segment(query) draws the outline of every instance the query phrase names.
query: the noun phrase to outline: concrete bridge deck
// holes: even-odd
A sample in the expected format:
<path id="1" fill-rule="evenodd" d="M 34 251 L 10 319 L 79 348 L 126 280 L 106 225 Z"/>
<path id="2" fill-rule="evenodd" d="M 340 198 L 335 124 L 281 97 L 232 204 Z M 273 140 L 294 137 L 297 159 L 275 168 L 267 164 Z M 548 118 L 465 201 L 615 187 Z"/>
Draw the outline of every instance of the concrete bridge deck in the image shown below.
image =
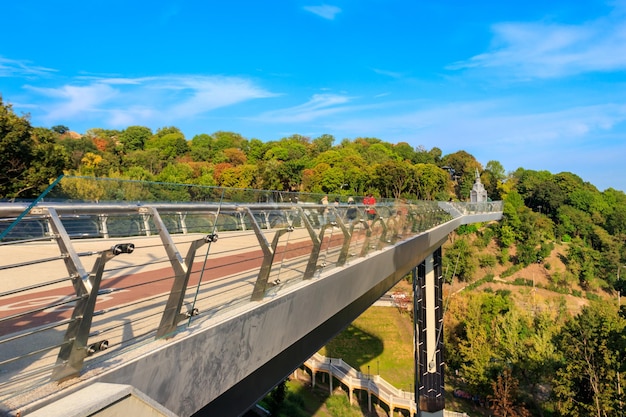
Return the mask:
<path id="1" fill-rule="evenodd" d="M 19 237 L 0 242 L 0 404 L 2 415 L 29 415 L 97 382 L 129 386 L 175 415 L 189 416 L 201 410 L 219 415 L 239 415 L 314 353 L 445 241 L 449 233 L 461 224 L 500 219 L 501 207 L 498 203 L 480 206 L 431 202 L 422 206 L 394 206 L 374 221 L 345 222 L 345 211 L 337 210 L 334 224 L 312 225 L 313 209 L 271 205 L 202 207 L 168 205 L 160 207 L 71 207 L 40 204 L 23 219 Z M 147 226 L 121 237 L 72 235 L 72 219 L 97 215 L 101 222 L 104 212 L 110 227 L 115 216 Z M 197 226 L 204 234 L 172 223 L 186 217 L 187 224 L 213 216 L 213 227 Z M 15 219 L 20 208 L 0 207 L 0 219 Z M 214 227 L 223 215 L 232 216 L 237 227 Z M 132 243 L 132 249 L 115 253 L 114 246 Z M 36 238 L 36 228 L 43 230 L 42 236 Z"/>

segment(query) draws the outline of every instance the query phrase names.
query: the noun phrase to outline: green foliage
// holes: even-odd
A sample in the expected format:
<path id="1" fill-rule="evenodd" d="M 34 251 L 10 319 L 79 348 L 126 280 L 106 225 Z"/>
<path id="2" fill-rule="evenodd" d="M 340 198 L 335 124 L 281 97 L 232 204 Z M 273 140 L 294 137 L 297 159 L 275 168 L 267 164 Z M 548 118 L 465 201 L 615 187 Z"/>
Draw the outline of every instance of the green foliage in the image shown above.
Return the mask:
<path id="1" fill-rule="evenodd" d="M 411 188 L 415 193 L 418 199 L 431 200 L 442 194 L 446 194 L 450 184 L 449 174 L 442 169 L 432 164 L 424 164 L 420 163 L 413 166 L 413 182 Z"/>
<path id="2" fill-rule="evenodd" d="M 451 248 L 447 249 L 443 258 L 442 262 L 444 270 L 451 271 L 449 275 L 453 277 L 456 276 L 461 281 L 470 281 L 473 277 L 478 265 L 475 253 L 475 249 L 470 245 L 468 240 L 463 237 L 458 237 L 455 241 Z"/>
<path id="3" fill-rule="evenodd" d="M 602 300 L 600 296 L 598 294 L 590 292 L 586 292 L 585 295 L 586 298 L 591 301 L 600 301 Z"/>
<path id="4" fill-rule="evenodd" d="M 157 134 L 145 143 L 145 149 L 148 150 L 154 149 L 158 150 L 161 157 L 165 159 L 172 159 L 186 154 L 189 150 L 188 144 L 182 133 L 169 133 L 165 134 Z"/>
<path id="5" fill-rule="evenodd" d="M 527 286 L 532 287 L 533 285 L 533 281 L 530 279 L 520 278 L 516 278 L 513 283 L 514 285 L 523 286 Z"/>
<path id="6" fill-rule="evenodd" d="M 515 264 L 517 265 L 513 265 L 501 273 L 501 277 L 504 278 L 508 277 L 512 275 L 522 269 L 523 265 L 519 264 Z"/>
<path id="7" fill-rule="evenodd" d="M 498 261 L 497 260 L 496 256 L 495 256 L 491 254 L 482 254 L 480 255 L 479 256 L 479 266 L 482 268 L 491 268 L 495 267 Z"/>
<path id="8" fill-rule="evenodd" d="M 153 134 L 150 128 L 142 126 L 129 126 L 123 131 L 121 133 L 119 137 L 120 142 L 124 145 L 124 151 L 128 152 L 136 150 L 142 150 L 146 142 L 151 138 Z"/>
<path id="9" fill-rule="evenodd" d="M 348 398 L 345 394 L 335 394 L 330 396 L 326 402 L 326 406 L 330 414 L 335 417 L 359 417 L 363 415 L 359 407 L 354 405 L 350 405 Z"/>
<path id="10" fill-rule="evenodd" d="M 538 256 L 537 250 L 533 244 L 517 243 L 517 262 L 525 266 L 527 266 L 533 263 L 537 262 Z"/>
<path id="11" fill-rule="evenodd" d="M 554 394 L 558 401 L 557 407 L 562 416 L 616 415 L 620 399 L 617 394 L 617 372 L 622 371 L 626 341 L 623 336 L 626 322 L 614 309 L 605 303 L 593 303 L 588 307 L 584 307 L 581 313 L 567 322 L 555 339 L 557 349 L 562 355 L 554 380 Z"/>
<path id="12" fill-rule="evenodd" d="M 477 238 L 475 242 L 476 247 L 482 249 L 486 248 L 496 237 L 497 231 L 493 224 L 488 226 L 479 228 L 477 235 Z"/>
<path id="13" fill-rule="evenodd" d="M 509 252 L 507 248 L 503 248 L 502 250 L 501 248 L 500 254 L 498 257 L 498 262 L 502 265 L 504 265 L 509 262 Z"/>
<path id="14" fill-rule="evenodd" d="M 0 198 L 28 197 L 35 195 L 34 185 L 30 183 L 27 172 L 35 161 L 34 151 L 35 143 L 31 136 L 32 128 L 27 117 L 20 117 L 15 114 L 10 104 L 5 105 L 0 95 L 0 167 Z"/>
<path id="15" fill-rule="evenodd" d="M 479 225 L 473 223 L 466 225 L 462 225 L 458 227 L 456 232 L 460 235 L 467 235 L 477 233 Z"/>
<path id="16" fill-rule="evenodd" d="M 390 160 L 381 164 L 377 164 L 374 169 L 374 175 L 371 184 L 379 190 L 383 191 L 381 196 L 385 198 L 398 198 L 410 188 L 410 184 L 413 182 L 412 173 L 412 169 L 410 163 L 405 161 L 399 162 Z"/>

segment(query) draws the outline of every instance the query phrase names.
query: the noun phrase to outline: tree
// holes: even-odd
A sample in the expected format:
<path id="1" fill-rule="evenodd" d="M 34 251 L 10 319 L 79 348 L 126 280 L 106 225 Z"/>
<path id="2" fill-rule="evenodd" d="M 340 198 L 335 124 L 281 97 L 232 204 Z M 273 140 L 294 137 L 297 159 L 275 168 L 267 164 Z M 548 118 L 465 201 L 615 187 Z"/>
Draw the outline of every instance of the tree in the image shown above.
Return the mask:
<path id="1" fill-rule="evenodd" d="M 153 135 L 152 131 L 150 128 L 142 126 L 130 126 L 123 131 L 122 131 L 119 137 L 120 142 L 124 145 L 124 150 L 127 154 L 129 151 L 140 150 L 144 149 L 145 144 Z"/>
<path id="2" fill-rule="evenodd" d="M 601 417 L 618 415 L 620 399 L 618 395 L 618 373 L 624 370 L 623 362 L 626 343 L 623 332 L 626 327 L 626 320 L 618 315 L 614 307 L 603 303 L 594 303 L 582 309 L 580 313 L 565 324 L 556 338 L 556 348 L 563 354 L 554 381 L 554 393 L 558 401 L 557 408 L 561 415 L 574 417 L 593 416 Z"/>
<path id="3" fill-rule="evenodd" d="M 34 145 L 32 150 L 33 160 L 27 172 L 28 182 L 33 186 L 32 190 L 37 194 L 44 191 L 53 180 L 64 173 L 64 171 L 70 167 L 70 157 L 65 147 L 57 143 L 59 134 L 52 130 L 39 127 L 32 129 L 32 137 Z"/>
<path id="4" fill-rule="evenodd" d="M 457 183 L 456 191 L 459 198 L 464 199 L 468 198 L 471 190 L 475 181 L 475 170 L 482 171 L 482 167 L 474 157 L 465 151 L 458 151 L 454 153 L 446 155 L 442 160 L 442 164 L 454 173 Z"/>
<path id="5" fill-rule="evenodd" d="M 57 143 L 64 147 L 70 158 L 70 168 L 78 170 L 83 156 L 88 152 L 98 153 L 99 152 L 95 145 L 91 139 L 83 136 L 77 139 L 66 137 L 60 139 Z"/>
<path id="6" fill-rule="evenodd" d="M 400 162 L 388 161 L 381 164 L 376 165 L 374 169 L 374 176 L 372 179 L 372 183 L 377 189 L 382 191 L 382 197 L 389 198 L 400 198 L 401 194 L 407 190 L 413 177 L 412 172 L 412 167 L 410 162 L 404 161 Z"/>
<path id="7" fill-rule="evenodd" d="M 494 394 L 489 397 L 491 403 L 490 408 L 495 414 L 498 417 L 530 417 L 530 414 L 524 406 L 516 404 L 518 387 L 518 381 L 513 378 L 509 369 L 505 369 L 503 373 L 497 377 L 497 381 L 492 382 L 492 387 Z"/>
<path id="8" fill-rule="evenodd" d="M 166 159 L 172 159 L 186 154 L 189 149 L 187 142 L 182 134 L 183 133 L 170 133 L 163 135 L 156 135 L 149 140 L 145 145 L 145 150 L 158 149 L 162 157 Z"/>
<path id="9" fill-rule="evenodd" d="M 503 165 L 498 161 L 492 160 L 487 163 L 484 171 L 481 177 L 482 183 L 483 183 L 488 194 L 492 200 L 499 200 L 501 197 L 501 187 L 502 182 L 506 179 L 506 175 Z"/>
<path id="10" fill-rule="evenodd" d="M 192 139 L 189 144 L 190 150 L 190 154 L 193 160 L 198 162 L 203 161 L 210 161 L 215 152 L 213 148 L 213 143 L 214 139 L 210 135 L 202 133 L 204 134 L 195 135 Z"/>
<path id="11" fill-rule="evenodd" d="M 11 104 L 5 105 L 0 95 L 0 165 L 2 168 L 0 171 L 0 198 L 14 198 L 20 196 L 28 197 L 33 195 L 33 184 L 29 183 L 28 174 L 28 170 L 35 158 L 33 152 L 35 145 L 34 141 L 31 136 L 32 128 L 28 119 L 26 116 L 19 117 L 14 113 Z"/>
<path id="12" fill-rule="evenodd" d="M 447 249 L 442 263 L 445 270 L 450 271 L 451 280 L 456 276 L 459 281 L 470 281 L 478 266 L 478 262 L 475 255 L 475 248 L 469 244 L 468 240 L 464 237 L 460 237 L 455 240 L 453 246 Z"/>
<path id="13" fill-rule="evenodd" d="M 317 138 L 313 139 L 312 144 L 316 154 L 322 153 L 331 149 L 335 140 L 334 136 L 327 134 L 323 134 Z"/>
<path id="14" fill-rule="evenodd" d="M 437 196 L 441 195 L 447 191 L 450 184 L 449 174 L 435 165 L 431 164 L 418 164 L 414 166 L 414 190 L 418 199 L 429 200 L 434 200 Z"/>
<path id="15" fill-rule="evenodd" d="M 415 155 L 416 153 L 412 146 L 405 142 L 401 142 L 393 146 L 393 151 L 401 160 L 413 162 L 416 156 Z"/>
<path id="16" fill-rule="evenodd" d="M 389 146 L 381 143 L 376 143 L 371 145 L 365 149 L 363 154 L 365 159 L 369 164 L 373 165 L 383 163 L 390 160 L 396 161 L 397 158 L 392 151 Z"/>
<path id="17" fill-rule="evenodd" d="M 70 130 L 67 126 L 61 125 L 56 125 L 52 127 L 51 126 L 51 130 L 61 135 L 65 133 L 70 131 Z"/>

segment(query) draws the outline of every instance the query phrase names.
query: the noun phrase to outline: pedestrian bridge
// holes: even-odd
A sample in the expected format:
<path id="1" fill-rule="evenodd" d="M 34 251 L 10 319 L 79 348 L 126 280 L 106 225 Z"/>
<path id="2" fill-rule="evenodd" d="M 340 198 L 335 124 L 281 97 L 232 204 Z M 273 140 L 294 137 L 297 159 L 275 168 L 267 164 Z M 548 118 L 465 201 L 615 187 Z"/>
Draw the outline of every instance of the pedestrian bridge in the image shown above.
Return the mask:
<path id="1" fill-rule="evenodd" d="M 443 409 L 443 378 L 441 348 L 442 295 L 441 248 L 449 233 L 462 225 L 501 219 L 502 202 L 465 203 L 420 201 L 378 201 L 374 218 L 367 217 L 362 199 L 356 198 L 357 218 L 347 219 L 347 197 L 340 197 L 337 205 L 321 206 L 316 195 L 73 177 L 58 178 L 36 201 L 0 203 L 0 416 L 47 416 L 114 415 L 117 406 L 134 415 L 193 416 L 240 416 L 409 273 L 415 273 L 417 349 L 420 360 L 416 389 L 420 409 L 434 414 Z"/>

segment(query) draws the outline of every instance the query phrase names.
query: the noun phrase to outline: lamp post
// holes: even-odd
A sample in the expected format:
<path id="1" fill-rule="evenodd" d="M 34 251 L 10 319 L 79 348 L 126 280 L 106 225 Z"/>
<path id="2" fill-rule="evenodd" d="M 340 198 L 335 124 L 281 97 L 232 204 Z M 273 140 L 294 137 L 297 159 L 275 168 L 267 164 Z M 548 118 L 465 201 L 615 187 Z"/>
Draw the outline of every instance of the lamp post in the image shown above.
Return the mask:
<path id="1" fill-rule="evenodd" d="M 370 376 L 370 365 L 367 366 L 368 370 L 368 378 L 367 378 L 368 380 L 371 379 Z"/>

